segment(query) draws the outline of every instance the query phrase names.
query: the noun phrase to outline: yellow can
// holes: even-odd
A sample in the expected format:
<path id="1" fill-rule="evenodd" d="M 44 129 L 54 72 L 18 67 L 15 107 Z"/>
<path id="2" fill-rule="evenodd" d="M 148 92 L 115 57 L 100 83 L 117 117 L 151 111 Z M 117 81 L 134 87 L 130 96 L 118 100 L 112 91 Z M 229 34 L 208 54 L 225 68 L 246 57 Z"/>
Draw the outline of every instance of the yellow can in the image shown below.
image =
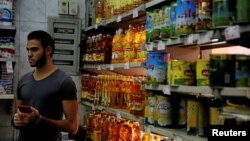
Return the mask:
<path id="1" fill-rule="evenodd" d="M 194 67 L 193 63 L 189 62 L 190 61 L 178 60 L 171 60 L 168 66 L 168 84 L 173 85 L 192 85 L 194 82 L 195 76 L 194 71 Z"/>
<path id="2" fill-rule="evenodd" d="M 173 113 L 172 106 L 170 100 L 167 96 L 157 95 L 156 98 L 156 104 L 154 112 L 154 116 L 155 126 L 158 127 L 166 127 L 172 125 L 172 111 Z"/>
<path id="3" fill-rule="evenodd" d="M 208 86 L 209 84 L 209 61 L 207 60 L 197 60 L 196 67 L 196 74 L 197 86 Z"/>

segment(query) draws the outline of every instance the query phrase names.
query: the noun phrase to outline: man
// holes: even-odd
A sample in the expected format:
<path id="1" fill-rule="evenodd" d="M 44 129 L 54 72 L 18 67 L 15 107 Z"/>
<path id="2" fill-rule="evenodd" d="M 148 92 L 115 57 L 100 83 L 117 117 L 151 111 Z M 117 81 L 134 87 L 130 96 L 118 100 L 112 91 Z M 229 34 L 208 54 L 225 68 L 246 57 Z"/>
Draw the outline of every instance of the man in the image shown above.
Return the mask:
<path id="1" fill-rule="evenodd" d="M 27 38 L 27 46 L 28 60 L 31 67 L 35 67 L 34 71 L 28 73 L 22 77 L 18 83 L 17 90 L 16 112 L 14 115 L 12 122 L 14 127 L 20 129 L 18 141 L 57 141 L 61 140 L 61 132 L 67 132 L 71 134 L 75 134 L 78 129 L 78 107 L 76 95 L 76 86 L 71 77 L 67 75 L 62 71 L 56 67 L 57 66 L 53 63 L 52 56 L 55 49 L 54 40 L 47 32 L 38 30 L 40 31 L 34 31 L 29 34 Z M 21 109 L 20 105 L 32 106 L 28 112 L 26 107 L 26 112 Z M 65 117 L 66 118 L 62 118 L 64 113 Z"/>

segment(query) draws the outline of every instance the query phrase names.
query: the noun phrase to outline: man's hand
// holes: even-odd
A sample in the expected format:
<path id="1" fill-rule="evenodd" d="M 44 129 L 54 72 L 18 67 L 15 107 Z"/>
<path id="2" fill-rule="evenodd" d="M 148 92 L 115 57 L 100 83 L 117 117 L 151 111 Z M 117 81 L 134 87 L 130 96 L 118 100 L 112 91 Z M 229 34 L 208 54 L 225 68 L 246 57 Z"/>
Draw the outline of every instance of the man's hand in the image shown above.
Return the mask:
<path id="1" fill-rule="evenodd" d="M 38 119 L 40 114 L 39 115 L 39 111 L 36 108 L 32 107 L 31 108 L 32 112 L 30 113 L 25 113 L 21 112 L 18 108 L 17 110 L 17 114 L 16 112 L 14 116 L 14 121 L 13 119 L 15 126 L 23 126 L 28 124 L 29 123 L 34 122 Z"/>

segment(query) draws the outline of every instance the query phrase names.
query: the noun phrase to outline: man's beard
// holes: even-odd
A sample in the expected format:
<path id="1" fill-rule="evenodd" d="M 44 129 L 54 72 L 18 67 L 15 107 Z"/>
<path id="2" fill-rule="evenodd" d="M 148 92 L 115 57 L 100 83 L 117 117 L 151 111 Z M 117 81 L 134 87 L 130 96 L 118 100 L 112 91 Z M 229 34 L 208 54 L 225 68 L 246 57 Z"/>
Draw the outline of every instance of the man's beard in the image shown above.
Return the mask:
<path id="1" fill-rule="evenodd" d="M 42 56 L 41 57 L 41 59 L 40 57 L 34 65 L 31 65 L 31 67 L 39 67 L 37 68 L 44 66 L 44 65 L 46 62 L 46 56 L 44 52 Z"/>

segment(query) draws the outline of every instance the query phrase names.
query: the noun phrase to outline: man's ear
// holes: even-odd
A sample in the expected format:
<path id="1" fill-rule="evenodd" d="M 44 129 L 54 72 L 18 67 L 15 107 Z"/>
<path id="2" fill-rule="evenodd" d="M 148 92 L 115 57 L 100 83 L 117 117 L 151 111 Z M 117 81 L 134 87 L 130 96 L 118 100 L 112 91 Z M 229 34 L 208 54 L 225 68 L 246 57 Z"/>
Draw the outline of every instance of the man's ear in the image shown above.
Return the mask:
<path id="1" fill-rule="evenodd" d="M 46 54 L 49 55 L 52 53 L 52 47 L 50 46 L 49 45 L 46 49 Z"/>

